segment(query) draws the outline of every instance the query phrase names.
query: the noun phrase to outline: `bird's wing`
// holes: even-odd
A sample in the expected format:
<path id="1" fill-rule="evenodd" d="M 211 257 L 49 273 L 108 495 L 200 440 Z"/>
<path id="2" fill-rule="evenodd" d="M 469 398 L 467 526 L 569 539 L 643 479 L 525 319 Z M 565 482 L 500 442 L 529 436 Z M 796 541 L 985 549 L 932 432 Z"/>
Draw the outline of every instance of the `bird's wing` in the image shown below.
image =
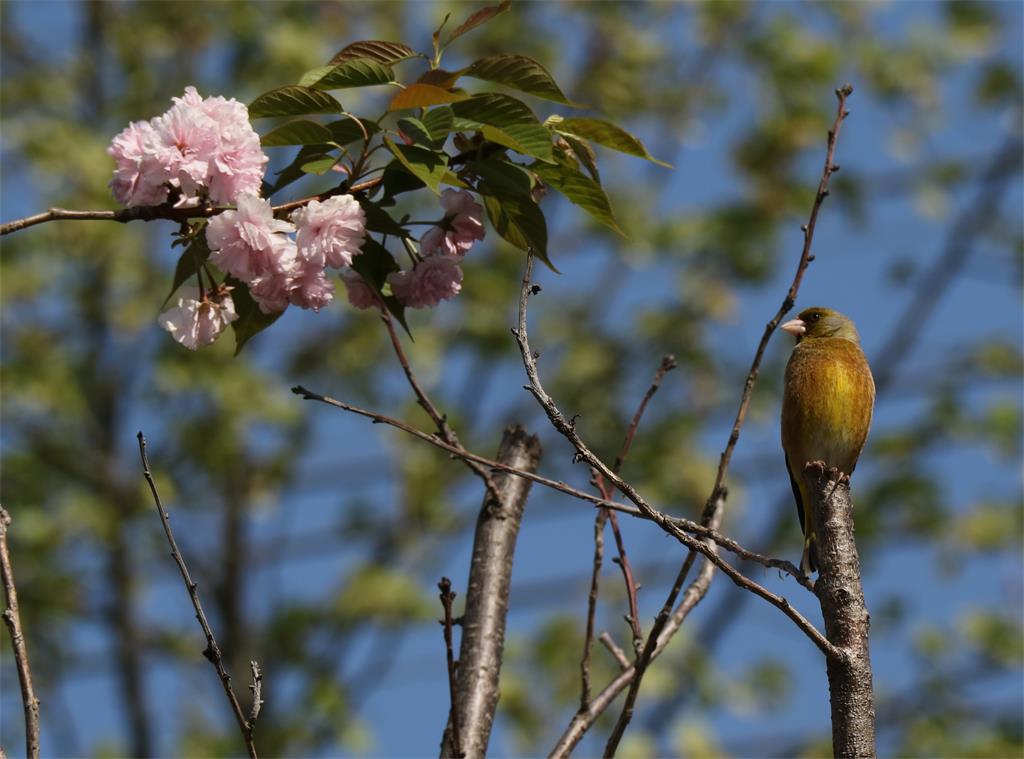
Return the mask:
<path id="1" fill-rule="evenodd" d="M 787 471 L 789 475 L 790 481 L 796 504 L 801 530 L 801 534 L 805 534 L 805 519 L 803 499 L 799 485 L 793 473 L 793 469 L 790 464 L 788 453 L 784 452 Z"/>

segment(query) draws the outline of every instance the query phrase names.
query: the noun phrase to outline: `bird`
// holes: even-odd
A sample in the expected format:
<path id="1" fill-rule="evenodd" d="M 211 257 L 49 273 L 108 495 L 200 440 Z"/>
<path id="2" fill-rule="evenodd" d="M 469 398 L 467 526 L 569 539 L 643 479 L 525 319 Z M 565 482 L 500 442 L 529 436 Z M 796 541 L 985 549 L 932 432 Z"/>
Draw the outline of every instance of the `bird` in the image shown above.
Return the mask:
<path id="1" fill-rule="evenodd" d="M 868 362 L 861 348 L 859 335 L 852 320 L 836 311 L 821 306 L 804 309 L 797 317 L 781 325 L 780 329 L 795 336 L 796 342 L 786 366 L 781 417 L 781 440 L 804 540 L 804 547 L 800 567 L 806 577 L 817 570 L 817 549 L 809 496 L 802 475 L 807 462 L 823 462 L 827 468 L 836 468 L 847 478 L 852 475 L 867 438 L 872 419 L 875 395 L 875 386 Z"/>

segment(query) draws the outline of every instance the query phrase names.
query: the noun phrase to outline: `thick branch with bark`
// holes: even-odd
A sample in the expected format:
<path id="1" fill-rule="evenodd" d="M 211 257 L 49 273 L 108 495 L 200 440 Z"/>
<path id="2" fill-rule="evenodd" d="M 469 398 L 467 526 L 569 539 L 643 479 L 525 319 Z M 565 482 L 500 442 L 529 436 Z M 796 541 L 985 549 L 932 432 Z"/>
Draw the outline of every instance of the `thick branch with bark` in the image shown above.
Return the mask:
<path id="1" fill-rule="evenodd" d="M 848 480 L 834 470 L 826 472 L 822 466 L 809 465 L 802 474 L 811 497 L 818 552 L 819 576 L 815 588 L 821 606 L 827 639 L 841 654 L 837 657 L 826 657 L 827 673 L 830 691 L 833 752 L 836 757 L 875 757 L 875 716 L 869 648 L 869 617 L 861 582 L 859 558 L 854 538 L 853 509 Z"/>
<path id="2" fill-rule="evenodd" d="M 483 757 L 486 752 L 499 694 L 498 689 L 502 661 L 510 585 L 516 541 L 531 483 L 526 479 L 503 472 L 494 476 L 498 497 L 488 490 L 485 495 L 476 526 L 464 614 L 458 668 L 457 703 L 461 750 L 468 757 Z M 497 456 L 498 462 L 517 470 L 534 471 L 541 459 L 540 440 L 517 425 L 506 429 Z M 450 724 L 442 742 L 441 757 L 455 757 Z"/>

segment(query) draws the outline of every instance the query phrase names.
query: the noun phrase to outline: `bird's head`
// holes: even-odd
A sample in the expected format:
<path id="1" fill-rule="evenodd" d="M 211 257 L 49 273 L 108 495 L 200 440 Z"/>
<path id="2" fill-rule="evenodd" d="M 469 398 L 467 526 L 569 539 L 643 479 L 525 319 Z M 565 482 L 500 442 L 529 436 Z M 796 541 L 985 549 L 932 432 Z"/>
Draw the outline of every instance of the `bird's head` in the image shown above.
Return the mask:
<path id="1" fill-rule="evenodd" d="M 859 335 L 852 321 L 842 314 L 830 309 L 821 307 L 811 307 L 801 312 L 798 317 L 781 325 L 781 329 L 795 336 L 798 342 L 804 339 L 829 338 L 833 337 L 844 338 L 859 344 Z"/>

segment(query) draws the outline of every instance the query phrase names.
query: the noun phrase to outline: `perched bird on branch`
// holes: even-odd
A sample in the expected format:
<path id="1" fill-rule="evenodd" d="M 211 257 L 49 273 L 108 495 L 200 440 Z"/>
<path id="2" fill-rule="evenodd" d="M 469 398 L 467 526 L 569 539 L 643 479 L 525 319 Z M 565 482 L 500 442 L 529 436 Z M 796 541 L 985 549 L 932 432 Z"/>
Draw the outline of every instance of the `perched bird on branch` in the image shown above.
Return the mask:
<path id="1" fill-rule="evenodd" d="M 781 438 L 801 526 L 805 537 L 801 568 L 805 575 L 817 570 L 815 535 L 810 497 L 803 482 L 802 473 L 807 463 L 821 461 L 828 467 L 835 467 L 847 477 L 852 474 L 867 437 L 872 417 L 875 389 L 870 368 L 859 343 L 859 335 L 852 321 L 838 312 L 823 307 L 813 307 L 802 311 L 798 317 L 781 325 L 781 329 L 795 336 L 797 341 L 786 367 L 781 422 Z"/>

